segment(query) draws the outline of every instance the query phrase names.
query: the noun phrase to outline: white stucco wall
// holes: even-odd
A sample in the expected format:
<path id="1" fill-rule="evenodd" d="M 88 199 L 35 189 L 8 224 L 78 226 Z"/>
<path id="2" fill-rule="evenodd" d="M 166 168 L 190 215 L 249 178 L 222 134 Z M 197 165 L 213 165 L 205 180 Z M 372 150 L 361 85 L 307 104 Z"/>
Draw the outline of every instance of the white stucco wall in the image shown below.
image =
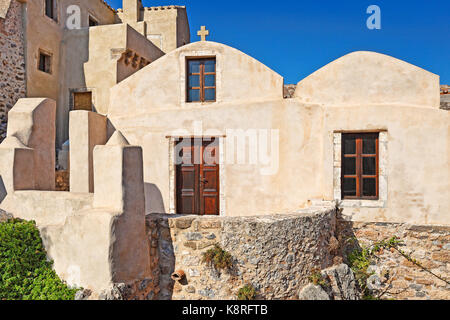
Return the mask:
<path id="1" fill-rule="evenodd" d="M 256 129 L 279 130 L 279 168 L 274 175 L 261 175 L 264 165 L 245 164 L 241 165 L 224 163 L 220 167 L 226 201 L 224 215 L 230 216 L 281 213 L 299 209 L 317 201 L 334 201 L 333 137 L 335 132 L 359 132 L 380 130 L 386 133 L 386 184 L 387 200 L 381 204 L 347 207 L 344 212 L 358 221 L 387 221 L 440 224 L 448 224 L 449 200 L 449 113 L 436 108 L 438 76 L 399 60 L 376 53 L 356 52 L 337 60 L 301 82 L 295 99 L 282 99 L 282 78 L 265 66 L 234 49 L 215 43 L 203 42 L 192 44 L 179 49 L 153 63 L 123 82 L 112 88 L 109 118 L 114 126 L 123 132 L 130 143 L 143 146 L 145 180 L 148 190 L 153 190 L 149 196 L 157 203 L 162 202 L 166 213 L 172 207 L 170 179 L 170 136 L 176 136 L 177 130 L 184 129 L 187 135 L 198 135 L 198 125 L 202 125 L 203 135 L 215 135 L 207 130 L 215 129 L 227 144 L 227 129 Z M 186 103 L 183 90 L 185 83 L 185 58 L 202 55 L 217 57 L 217 103 Z"/>
<path id="2" fill-rule="evenodd" d="M 408 63 L 383 54 L 374 52 L 358 51 L 346 55 L 330 63 L 312 74 L 298 83 L 295 95 L 300 101 L 311 103 L 318 103 L 329 106 L 342 105 L 366 105 L 374 103 L 381 104 L 393 104 L 412 105 L 425 107 L 439 108 L 440 104 L 439 89 L 439 76 Z"/>

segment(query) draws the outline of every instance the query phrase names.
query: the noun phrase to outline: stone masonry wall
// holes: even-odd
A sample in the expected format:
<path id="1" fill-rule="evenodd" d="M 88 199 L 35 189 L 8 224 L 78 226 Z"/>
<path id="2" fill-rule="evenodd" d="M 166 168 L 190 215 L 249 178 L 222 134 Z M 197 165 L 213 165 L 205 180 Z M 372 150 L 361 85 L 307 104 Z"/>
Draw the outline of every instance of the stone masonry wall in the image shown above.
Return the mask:
<path id="1" fill-rule="evenodd" d="M 360 245 L 369 245 L 379 241 L 389 239 L 396 236 L 405 242 L 401 249 L 434 273 L 450 282 L 450 226 L 425 226 L 391 223 L 375 223 L 345 222 L 338 219 L 339 241 L 347 245 L 342 246 L 342 250 L 349 252 L 355 248 L 346 239 L 356 236 Z M 391 298 L 400 300 L 419 299 L 424 300 L 428 299 L 437 300 L 450 300 L 450 285 L 418 267 L 409 261 L 394 250 L 390 251 L 383 250 L 377 257 L 378 262 L 370 267 L 370 271 L 375 272 L 374 282 L 386 282 L 384 288 L 390 284 L 392 286 L 383 298 Z M 383 276 L 388 271 L 388 277 Z"/>
<path id="2" fill-rule="evenodd" d="M 446 110 L 450 110 L 450 86 L 448 85 L 441 85 L 440 89 L 441 105 L 441 109 Z"/>
<path id="3" fill-rule="evenodd" d="M 7 115 L 9 111 L 15 104 L 19 98 L 23 98 L 26 94 L 25 73 L 24 43 L 23 39 L 24 33 L 23 31 L 21 5 L 18 1 L 13 0 L 8 11 L 5 19 L 0 18 L 0 144 L 6 136 L 7 122 Z"/>
<path id="4" fill-rule="evenodd" d="M 258 291 L 257 299 L 298 299 L 299 290 L 308 283 L 311 272 L 314 268 L 325 269 L 333 264 L 334 252 L 337 241 L 334 235 L 336 222 L 334 209 L 322 209 L 315 212 L 307 212 L 283 216 L 245 217 L 228 218 L 224 217 L 213 217 L 154 215 L 147 215 L 147 227 L 151 248 L 151 264 L 154 271 L 152 279 L 148 279 L 146 287 L 152 286 L 152 293 L 147 297 L 153 299 L 169 299 L 210 300 L 236 299 L 238 290 L 246 284 L 252 284 Z M 232 270 L 228 272 L 218 272 L 202 262 L 202 254 L 217 243 L 231 254 L 234 262 Z M 176 282 L 171 279 L 171 273 L 182 269 L 186 275 L 185 281 Z"/>
<path id="5" fill-rule="evenodd" d="M 288 85 L 284 85 L 283 94 L 284 98 L 287 99 L 293 98 L 294 96 L 297 85 L 293 84 L 286 84 Z"/>

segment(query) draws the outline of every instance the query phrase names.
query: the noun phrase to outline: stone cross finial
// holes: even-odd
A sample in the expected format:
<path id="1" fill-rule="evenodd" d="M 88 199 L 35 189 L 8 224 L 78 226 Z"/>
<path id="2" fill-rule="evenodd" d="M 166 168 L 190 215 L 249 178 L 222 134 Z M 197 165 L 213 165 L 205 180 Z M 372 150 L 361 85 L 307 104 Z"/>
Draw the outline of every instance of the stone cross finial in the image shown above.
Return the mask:
<path id="1" fill-rule="evenodd" d="M 201 37 L 201 41 L 206 41 L 206 36 L 209 36 L 209 31 L 208 29 L 207 31 L 205 26 L 201 26 L 201 31 L 200 29 L 197 33 L 197 35 Z"/>

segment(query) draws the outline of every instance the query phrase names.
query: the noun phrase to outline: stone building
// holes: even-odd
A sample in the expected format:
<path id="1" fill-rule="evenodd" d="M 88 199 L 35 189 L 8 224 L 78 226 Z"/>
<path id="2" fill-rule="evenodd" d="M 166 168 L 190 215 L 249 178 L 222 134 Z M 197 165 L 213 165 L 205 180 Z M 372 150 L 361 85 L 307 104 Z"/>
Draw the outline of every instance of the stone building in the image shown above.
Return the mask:
<path id="1" fill-rule="evenodd" d="M 338 246 L 345 241 L 335 208 L 336 201 L 344 209 L 343 218 L 360 237 L 372 239 L 391 233 L 407 238 L 436 273 L 448 275 L 450 228 L 449 113 L 441 108 L 439 76 L 400 60 L 376 52 L 354 52 L 333 61 L 293 86 L 285 87 L 283 77 L 247 54 L 220 43 L 206 41 L 207 29 L 200 30 L 201 41 L 189 43 L 189 28 L 185 8 L 176 6 L 143 8 L 139 0 L 123 0 L 123 10 L 115 11 L 99 0 L 77 2 L 81 15 L 81 28 L 67 30 L 66 1 L 8 1 L 9 17 L 25 12 L 25 74 L 26 98 L 19 99 L 9 113 L 7 137 L 0 146 L 0 208 L 18 217 L 36 221 L 58 274 L 70 284 L 93 290 L 93 297 L 114 297 L 117 292 L 136 299 L 233 298 L 239 286 L 254 280 L 263 299 L 294 299 L 314 268 L 327 268 L 340 258 Z M 235 255 L 237 274 L 221 277 L 201 264 L 201 255 L 217 242 Z M 55 192 L 55 149 L 69 138 L 70 192 Z M 434 281 L 419 273 L 413 275 L 421 298 L 448 297 L 449 283 Z M 170 274 L 182 269 L 188 283 L 174 282 Z M 398 271 L 406 280 L 405 267 Z"/>
<path id="2" fill-rule="evenodd" d="M 22 7 L 19 2 L 13 1 L 10 5 L 10 1 L 2 0 L 0 3 L 0 92 L 0 143 L 6 137 L 7 117 L 8 111 L 12 108 L 19 98 L 23 98 L 26 94 L 25 65 L 24 40 L 24 29 L 22 23 Z"/>
<path id="3" fill-rule="evenodd" d="M 108 105 L 108 90 L 114 85 L 164 54 L 190 42 L 190 34 L 186 8 L 179 6 L 172 6 L 144 8 L 139 0 L 124 0 L 124 10 L 115 11 L 104 0 L 39 0 L 35 1 L 1 0 L 0 5 L 0 43 L 2 67 L 0 77 L 2 92 L 0 99 L 0 113 L 2 117 L 2 128 L 6 120 L 6 113 L 20 97 L 48 97 L 57 101 L 57 131 L 56 146 L 59 150 L 68 137 L 68 111 L 82 109 L 105 113 Z"/>

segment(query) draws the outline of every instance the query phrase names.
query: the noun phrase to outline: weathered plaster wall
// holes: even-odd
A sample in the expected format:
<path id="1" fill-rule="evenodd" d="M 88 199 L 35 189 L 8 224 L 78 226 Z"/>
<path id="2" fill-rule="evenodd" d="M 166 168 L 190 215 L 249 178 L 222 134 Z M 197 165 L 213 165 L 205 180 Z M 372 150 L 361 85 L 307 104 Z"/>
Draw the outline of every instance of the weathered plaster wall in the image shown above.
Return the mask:
<path id="1" fill-rule="evenodd" d="M 93 151 L 96 145 L 105 145 L 107 141 L 107 118 L 97 113 L 85 111 L 72 111 L 70 114 L 70 126 L 69 130 L 70 140 L 70 173 L 70 191 L 78 193 L 94 193 L 94 178 Z"/>
<path id="2" fill-rule="evenodd" d="M 119 20 L 123 23 L 127 23 L 144 35 L 160 49 L 164 52 L 168 53 L 186 44 L 190 43 L 190 31 L 186 8 L 183 6 L 169 6 L 149 7 L 143 8 L 142 5 L 138 6 L 136 0 L 126 0 L 124 10 L 119 9 L 117 13 Z M 141 8 L 136 10 L 139 6 Z"/>
<path id="3" fill-rule="evenodd" d="M 0 12 L 0 144 L 6 136 L 8 113 L 10 109 L 14 106 L 18 99 L 25 97 L 26 92 L 25 69 L 24 32 L 22 21 L 22 4 L 16 0 L 0 2 L 1 11 Z"/>
<path id="4" fill-rule="evenodd" d="M 0 18 L 5 18 L 8 12 L 10 6 L 11 0 L 0 0 Z"/>
<path id="5" fill-rule="evenodd" d="M 26 37 L 27 47 L 27 95 L 30 97 L 47 97 L 58 101 L 58 93 L 60 92 L 66 60 L 62 52 L 61 52 L 64 34 L 67 30 L 66 23 L 68 17 L 66 8 L 70 5 L 78 5 L 81 10 L 81 28 L 88 28 L 88 13 L 93 14 L 100 24 L 115 23 L 114 12 L 109 8 L 100 0 L 88 1 L 78 0 L 74 1 L 70 0 L 58 1 L 56 12 L 57 16 L 56 20 L 50 18 L 45 15 L 44 6 L 44 1 L 38 1 L 27 1 Z M 52 55 L 52 63 L 51 74 L 45 73 L 37 69 L 40 49 Z"/>
<path id="6" fill-rule="evenodd" d="M 400 248 L 420 263 L 426 268 L 449 282 L 450 266 L 450 227 L 446 226 L 415 225 L 411 224 L 347 222 L 338 220 L 338 233 L 343 252 L 351 252 L 354 248 L 354 242 L 346 240 L 356 237 L 360 246 L 367 246 L 379 241 L 390 239 L 395 236 L 405 243 Z M 385 289 L 390 283 L 391 287 L 383 298 L 422 300 L 450 300 L 450 285 L 410 262 L 396 251 L 384 250 L 377 255 L 377 263 L 369 267 L 376 275 L 371 279 L 384 283 L 379 288 Z M 384 276 L 388 271 L 388 277 Z"/>
<path id="7" fill-rule="evenodd" d="M 94 174 L 96 185 L 95 194 L 83 193 L 23 191 L 10 192 L 7 197 L 1 204 L 2 208 L 19 218 L 36 221 L 49 256 L 54 262 L 54 267 L 59 276 L 71 285 L 88 289 L 93 291 L 93 297 L 98 297 L 102 291 L 110 289 L 114 283 L 132 284 L 147 279 L 150 273 L 149 258 L 150 251 L 145 226 L 145 205 L 142 158 L 142 148 L 128 145 L 117 131 L 105 146 L 97 146 L 94 151 Z"/>
<path id="8" fill-rule="evenodd" d="M 141 115 L 159 110 L 178 108 L 181 106 L 187 109 L 195 107 L 215 107 L 223 103 L 249 103 L 255 101 L 281 100 L 283 96 L 283 78 L 267 67 L 256 60 L 233 48 L 214 42 L 196 42 L 178 49 L 164 56 L 148 66 L 142 71 L 125 80 L 122 84 L 114 87 L 111 91 L 111 104 L 108 113 L 109 117 L 119 117 L 125 114 Z M 213 103 L 186 103 L 186 57 L 197 57 L 215 56 L 217 67 L 217 101 Z M 128 102 L 127 106 L 123 106 L 120 102 L 120 97 L 126 97 Z M 141 100 L 147 101 L 143 106 Z"/>
<path id="9" fill-rule="evenodd" d="M 295 95 L 299 100 L 308 103 L 317 103 L 329 106 L 342 105 L 395 104 L 420 106 L 422 107 L 439 108 L 439 76 L 408 63 L 389 56 L 373 52 L 358 51 L 346 55 L 325 66 L 298 83 Z"/>
<path id="10" fill-rule="evenodd" d="M 2 160 L 0 163 L 0 203 L 8 193 L 10 194 L 17 190 L 43 190 L 50 191 L 54 190 L 55 184 L 55 121 L 56 103 L 50 99 L 40 98 L 23 98 L 18 100 L 9 113 L 9 121 L 6 139 L 0 143 L 0 155 Z"/>
<path id="11" fill-rule="evenodd" d="M 26 191 L 18 191 L 9 194 L 1 204 L 1 208 L 6 211 L 14 214 L 14 216 L 29 220 L 35 220 L 38 226 L 54 225 L 63 224 L 67 217 L 78 211 L 88 209 L 92 207 L 93 199 L 93 195 L 88 193 L 84 194 L 79 194 L 66 192 Z"/>
<path id="12" fill-rule="evenodd" d="M 61 26 L 66 29 L 65 24 L 69 16 L 67 13 L 67 8 L 72 5 L 76 5 L 80 7 L 80 13 L 81 15 L 80 20 L 81 24 L 81 28 L 89 28 L 89 19 L 90 15 L 100 25 L 107 25 L 116 23 L 116 13 L 105 1 L 101 0 L 63 0 L 60 1 L 59 12 L 62 22 Z"/>
<path id="13" fill-rule="evenodd" d="M 387 204 L 379 206 L 376 202 L 366 202 L 361 208 L 356 201 L 347 201 L 345 213 L 350 216 L 356 221 L 372 221 L 407 222 L 419 224 L 449 224 L 450 203 L 449 198 L 450 169 L 449 164 L 450 137 L 448 129 L 449 117 L 447 112 L 439 109 L 421 108 L 404 105 L 366 105 L 362 106 L 325 108 L 323 159 L 323 198 L 327 200 L 333 200 L 333 162 L 339 159 L 333 159 L 333 133 L 337 131 L 345 131 L 386 130 L 386 142 L 380 143 L 380 155 L 384 160 L 383 166 L 387 172 L 381 172 L 380 176 L 386 176 L 386 189 L 379 191 L 387 194 Z M 439 152 L 439 157 L 432 156 Z"/>
<path id="14" fill-rule="evenodd" d="M 26 31 L 26 65 L 27 87 L 27 97 L 46 97 L 58 101 L 58 95 L 60 84 L 61 67 L 63 64 L 61 57 L 60 49 L 63 33 L 62 27 L 64 22 L 61 21 L 62 8 L 58 4 L 58 21 L 53 20 L 45 15 L 44 6 L 44 1 L 27 1 L 25 5 L 26 6 L 27 16 L 25 21 Z M 40 49 L 51 56 L 51 73 L 46 73 L 38 70 L 39 54 Z"/>
<path id="15" fill-rule="evenodd" d="M 122 132 L 131 143 L 143 146 L 144 152 L 145 181 L 152 191 L 146 196 L 163 203 L 163 208 L 151 208 L 146 213 L 163 211 L 172 213 L 174 188 L 171 180 L 170 137 L 195 135 L 218 136 L 223 138 L 223 158 L 227 160 L 227 143 L 234 138 L 226 129 L 241 129 L 245 132 L 250 129 L 279 130 L 279 150 L 275 150 L 273 162 L 278 164 L 272 175 L 264 175 L 261 170 L 268 169 L 268 164 L 252 164 L 247 160 L 246 164 L 230 164 L 226 160 L 220 165 L 224 207 L 223 214 L 227 216 L 287 212 L 310 205 L 310 201 L 321 200 L 334 201 L 334 132 L 385 131 L 387 136 L 382 148 L 386 178 L 385 189 L 387 202 L 380 206 L 376 200 L 363 206 L 354 203 L 348 213 L 357 221 L 388 221 L 433 224 L 448 224 L 449 200 L 449 151 L 448 113 L 433 106 L 434 97 L 439 95 L 438 87 L 434 90 L 437 77 L 423 70 L 387 56 L 364 52 L 352 54 L 352 59 L 370 61 L 368 70 L 357 70 L 352 77 L 349 73 L 338 93 L 359 101 L 364 93 L 359 91 L 360 84 L 351 79 L 357 78 L 368 87 L 368 92 L 383 92 L 381 82 L 373 82 L 373 88 L 368 85 L 373 77 L 384 79 L 385 68 L 372 68 L 380 60 L 394 70 L 393 79 L 400 78 L 405 74 L 414 74 L 411 87 L 424 85 L 428 90 L 422 89 L 427 101 L 416 95 L 411 101 L 407 92 L 394 93 L 389 87 L 393 83 L 386 81 L 386 94 L 375 99 L 381 103 L 374 103 L 367 93 L 368 102 L 361 100 L 358 105 L 333 106 L 326 98 L 319 104 L 304 103 L 297 89 L 294 99 L 283 99 L 283 79 L 265 66 L 234 49 L 215 43 L 203 42 L 187 45 L 163 57 L 112 88 L 110 109 L 108 115 L 113 125 Z M 217 57 L 217 103 L 185 103 L 185 58 L 204 55 Z M 350 94 L 355 85 L 355 98 Z M 330 71 L 330 78 L 336 73 Z M 418 103 L 429 103 L 422 106 Z"/>
<path id="16" fill-rule="evenodd" d="M 26 146 L 33 149 L 35 190 L 53 191 L 55 187 L 55 128 L 56 102 L 50 99 L 42 98 L 25 98 L 18 101 L 9 114 L 9 121 L 7 135 L 9 137 L 16 137 Z"/>
<path id="17" fill-rule="evenodd" d="M 144 23 L 144 10 L 138 14 L 140 22 L 131 23 L 141 34 L 141 38 L 126 30 L 128 36 L 125 40 L 114 24 L 121 24 L 123 29 L 129 29 L 122 23 L 116 12 L 103 1 L 67 0 L 57 1 L 56 18 L 52 19 L 45 15 L 44 0 L 24 2 L 24 35 L 26 44 L 23 48 L 21 32 L 17 32 L 7 43 L 0 41 L 0 46 L 8 47 L 9 53 L 13 55 L 4 75 L 0 75 L 0 83 L 9 79 L 8 87 L 3 95 L 7 95 L 4 104 L 0 99 L 0 140 L 4 134 L 6 119 L 6 109 L 12 107 L 17 99 L 24 96 L 53 98 L 57 103 L 57 147 L 61 146 L 68 138 L 68 114 L 71 103 L 72 90 L 92 90 L 99 112 L 106 113 L 109 99 L 109 88 L 164 54 L 159 48 L 162 44 L 156 40 L 157 47 L 147 40 L 148 31 L 162 36 L 165 51 L 171 51 L 179 46 L 189 42 L 189 29 L 185 7 L 168 7 L 148 16 Z M 120 65 L 114 66 L 110 62 L 120 59 L 116 51 L 128 49 L 139 54 L 138 68 Z M 6 32 L 6 27 L 9 31 L 22 25 L 20 4 L 14 0 L 9 14 L 17 17 L 14 23 L 10 18 L 5 26 L 0 22 L 0 37 Z M 78 5 L 81 11 L 81 30 L 68 30 L 66 24 L 69 17 L 66 9 L 71 5 Z M 47 73 L 38 70 L 39 50 L 51 56 L 51 71 Z M 89 32 L 105 25 L 112 27 L 101 29 L 105 36 L 90 36 Z M 120 46 L 105 46 L 105 43 L 116 41 L 116 37 L 127 43 Z M 89 15 L 99 23 L 100 27 L 89 27 Z M 88 45 L 94 41 L 99 41 L 98 47 Z M 99 60 L 90 59 L 97 54 L 102 55 Z M 6 12 L 6 1 L 2 6 L 2 12 Z M 140 58 L 145 58 L 145 63 L 141 63 Z M 116 74 L 110 76 L 109 70 Z M 100 87 L 96 93 L 96 84 Z M 102 47 L 108 48 L 107 53 Z M 111 53 L 109 49 L 116 49 Z"/>
<path id="18" fill-rule="evenodd" d="M 60 108 L 58 116 L 58 146 L 68 139 L 69 113 L 73 106 L 73 92 L 91 91 L 93 100 L 93 111 L 104 114 L 108 111 L 109 97 L 109 89 L 116 84 L 139 70 L 151 62 L 161 57 L 163 53 L 142 35 L 126 24 L 102 26 L 66 31 L 64 35 L 64 45 L 61 49 L 64 51 L 65 63 L 64 79 L 61 86 L 60 99 Z"/>
<path id="19" fill-rule="evenodd" d="M 284 102 L 250 103 L 243 105 L 223 104 L 214 108 L 174 109 L 159 113 L 152 113 L 111 119 L 114 126 L 121 129 L 131 143 L 143 146 L 144 152 L 145 183 L 153 186 L 147 196 L 152 198 L 154 204 L 162 202 L 163 208 L 155 206 L 148 213 L 164 209 L 167 213 L 171 207 L 170 170 L 169 154 L 170 136 L 181 128 L 185 129 L 187 135 L 195 133 L 194 128 L 198 120 L 203 122 L 203 133 L 214 128 L 221 134 L 226 134 L 226 129 L 279 129 L 279 150 L 274 150 L 273 166 L 275 170 L 273 175 L 263 175 L 262 170 L 271 171 L 270 165 L 234 164 L 225 163 L 219 168 L 223 174 L 224 187 L 225 215 L 229 216 L 238 215 L 272 214 L 292 209 L 298 209 L 306 205 L 309 197 L 316 198 L 321 197 L 320 171 L 322 167 L 321 155 L 317 150 L 317 144 L 322 138 L 320 133 L 323 111 L 318 107 L 310 107 L 300 108 L 289 101 Z M 227 156 L 226 142 L 234 137 L 228 136 L 225 140 L 224 160 Z M 308 117 L 312 121 L 305 121 Z M 241 114 L 246 116 L 236 116 Z"/>
<path id="20" fill-rule="evenodd" d="M 125 24 L 114 26 L 102 26 L 90 29 L 89 36 L 89 60 L 84 66 L 86 86 L 96 88 L 96 92 L 95 109 L 100 113 L 104 114 L 108 111 L 109 101 L 109 89 L 128 76 L 144 67 L 138 63 L 136 67 L 122 68 L 118 67 L 118 61 L 127 50 L 138 53 L 139 56 L 144 58 L 150 62 L 160 57 L 163 54 L 144 37 L 138 34 L 136 30 Z"/>
<path id="21" fill-rule="evenodd" d="M 179 47 L 189 43 L 190 41 L 190 36 L 189 25 L 186 12 L 186 8 L 181 6 L 167 6 L 165 7 L 152 7 L 146 8 L 141 12 L 142 20 L 147 22 L 147 36 L 151 34 L 150 39 L 159 47 L 162 42 L 160 49 L 167 53 L 172 51 Z"/>
<path id="22" fill-rule="evenodd" d="M 314 268 L 323 269 L 332 265 L 334 256 L 332 246 L 336 221 L 334 209 L 317 209 L 283 216 L 277 216 L 238 218 L 214 218 L 191 216 L 174 217 L 161 215 L 147 215 L 147 227 L 151 249 L 150 250 L 151 264 L 153 271 L 151 281 L 153 288 L 147 299 L 176 299 L 209 300 L 236 299 L 238 290 L 246 284 L 251 284 L 258 288 L 258 299 L 297 299 L 299 290 L 309 282 L 308 278 Z M 213 247 L 216 243 L 232 255 L 234 266 L 231 271 L 218 272 L 202 263 L 202 254 Z M 184 281 L 174 282 L 170 276 L 176 270 L 182 270 L 187 274 Z"/>

